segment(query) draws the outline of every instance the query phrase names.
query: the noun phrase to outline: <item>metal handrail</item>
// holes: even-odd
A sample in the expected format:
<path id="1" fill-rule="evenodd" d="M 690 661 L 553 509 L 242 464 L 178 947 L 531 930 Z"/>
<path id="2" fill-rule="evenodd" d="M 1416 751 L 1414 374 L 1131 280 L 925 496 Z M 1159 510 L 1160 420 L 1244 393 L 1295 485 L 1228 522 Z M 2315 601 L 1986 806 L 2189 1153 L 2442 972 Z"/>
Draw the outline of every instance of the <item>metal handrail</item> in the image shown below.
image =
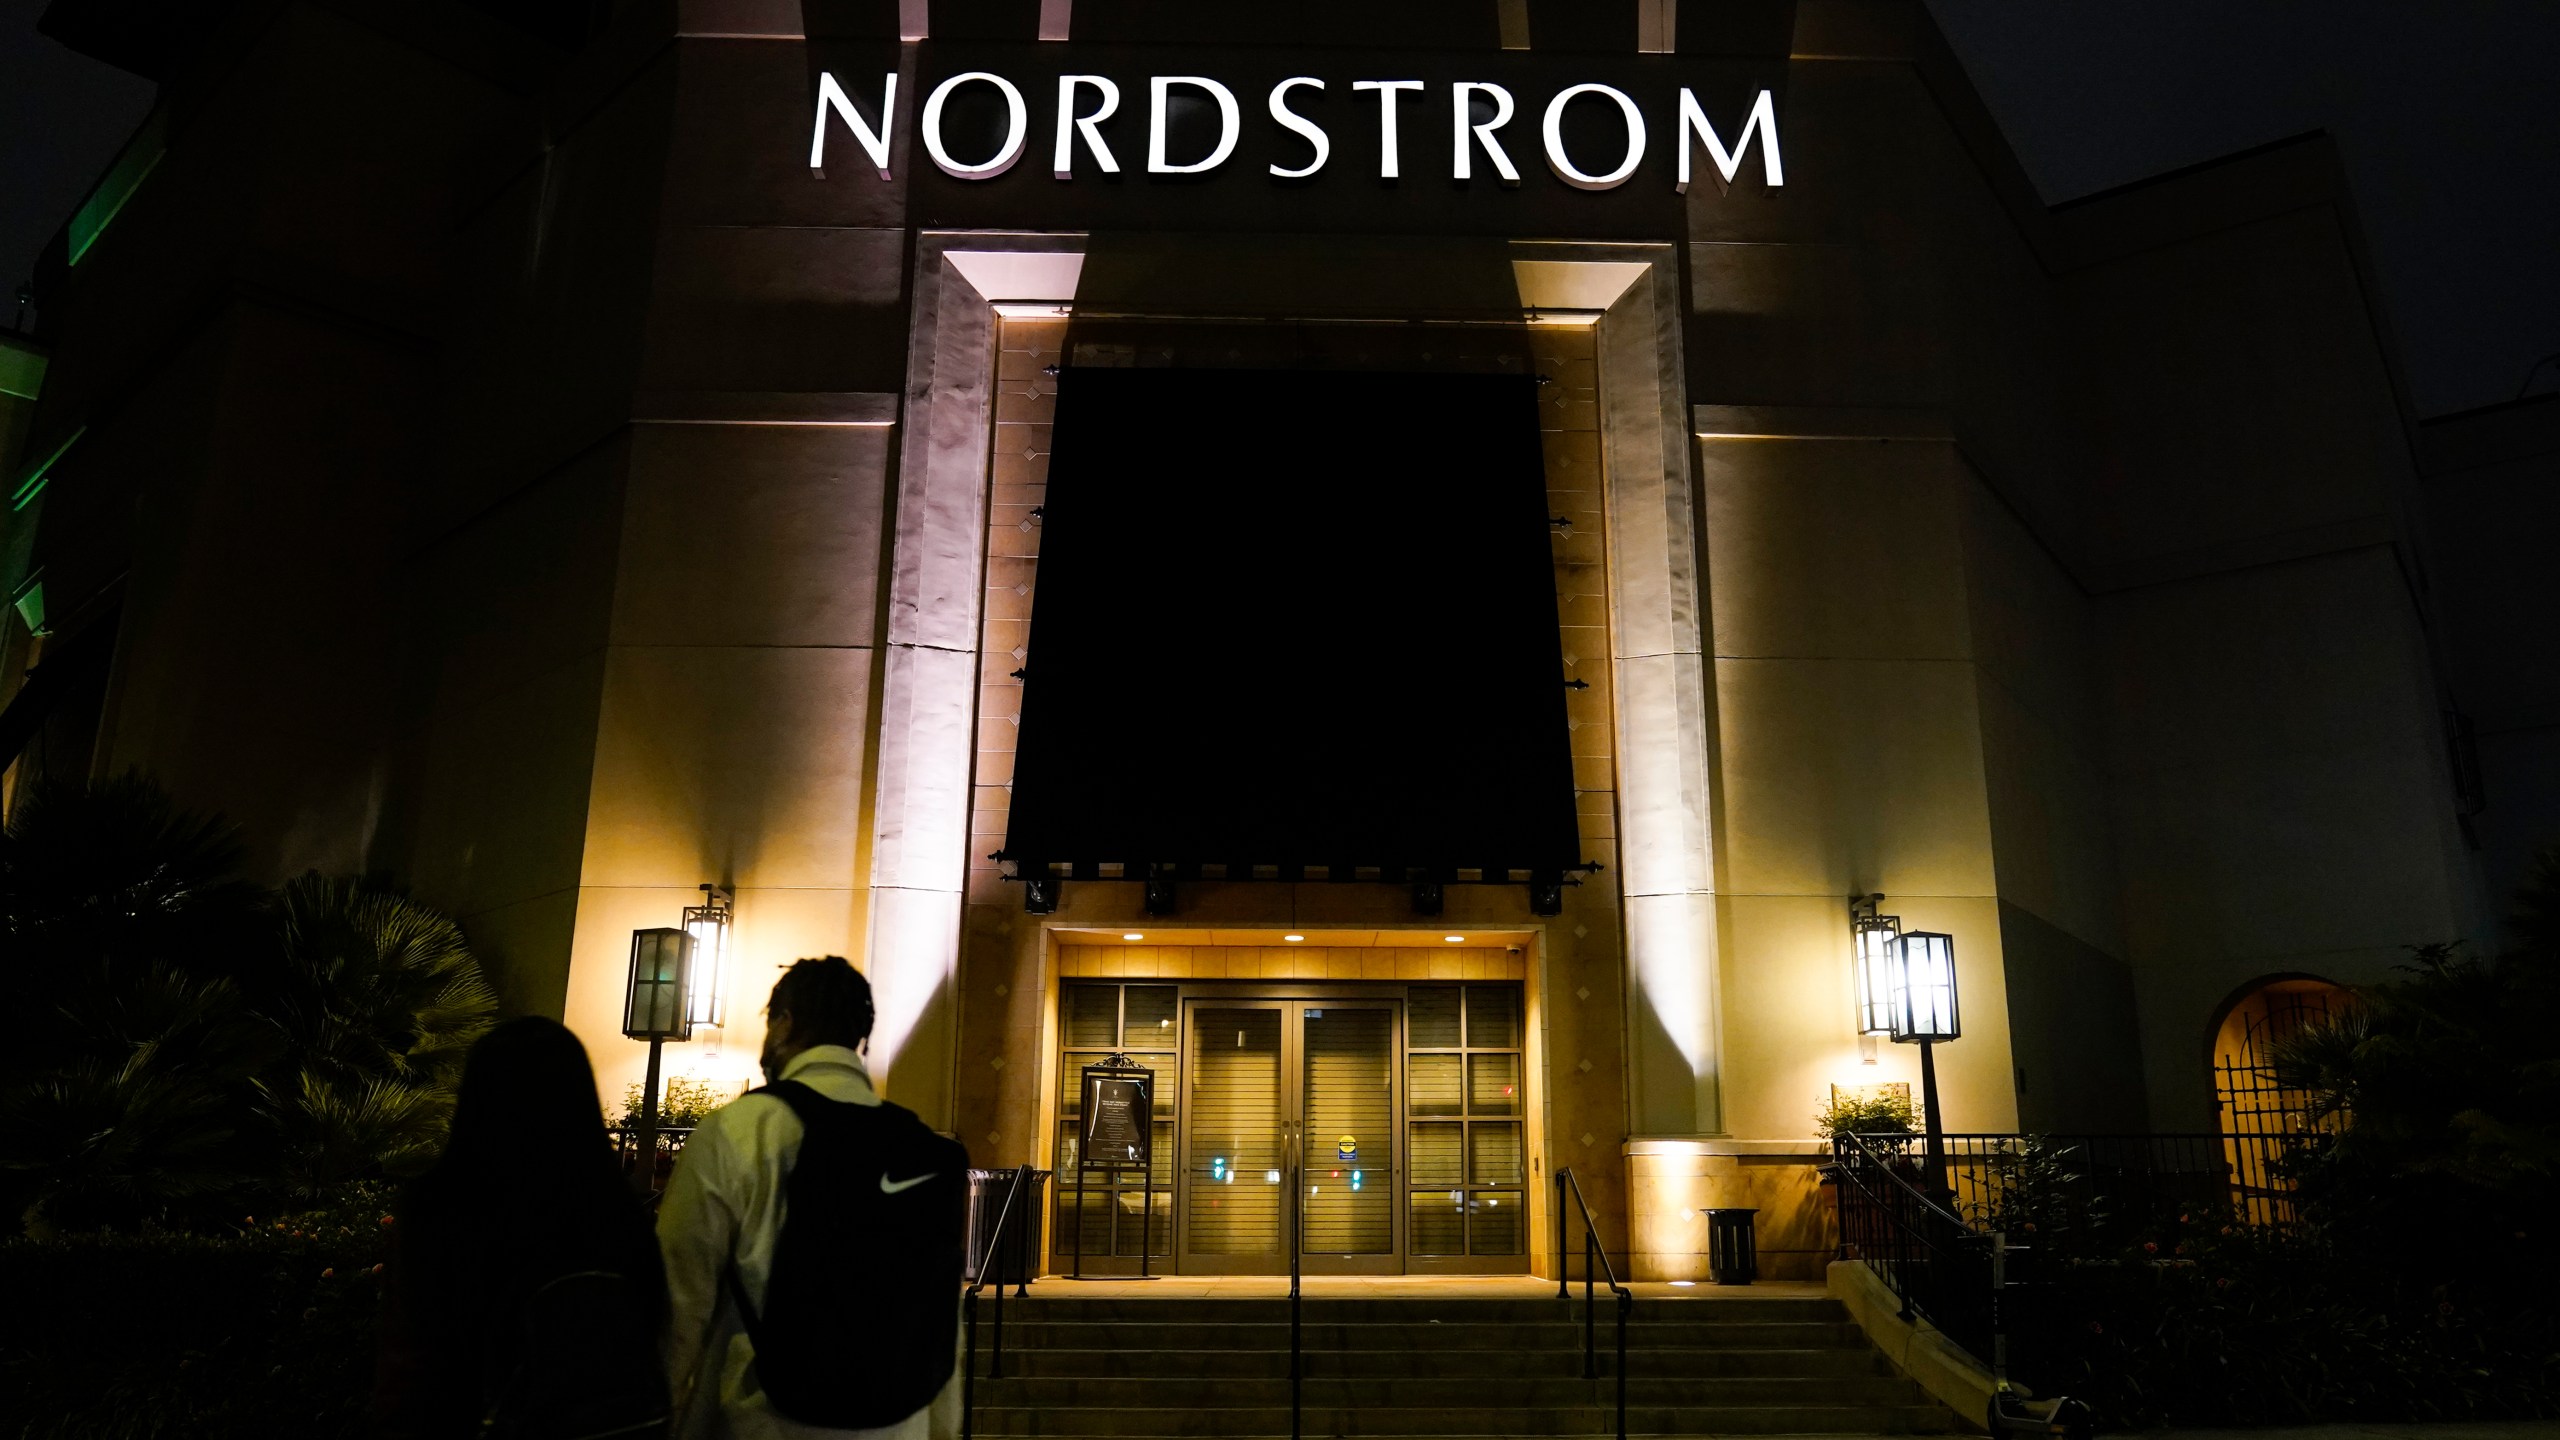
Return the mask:
<path id="1" fill-rule="evenodd" d="M 1586 1359 L 1584 1379 L 1598 1379 L 1594 1295 L 1594 1259 L 1608 1276 L 1608 1286 L 1616 1300 L 1616 1434 L 1619 1440 L 1627 1440 L 1627 1389 L 1626 1324 L 1633 1305 L 1633 1293 L 1620 1280 L 1596 1236 L 1596 1229 L 1587 1202 L 1570 1167 L 1556 1170 L 1556 1253 L 1559 1276 L 1558 1298 L 1570 1301 L 1569 1283 L 1564 1259 L 1567 1215 L 1564 1202 L 1569 1193 L 1581 1216 L 1585 1235 L 1584 1255 Z"/>
<path id="2" fill-rule="evenodd" d="M 2001 1302 L 2003 1235 L 1977 1231 L 1946 1203 L 1897 1170 L 1859 1135 L 1835 1135 L 1835 1161 L 1830 1171 L 1842 1186 L 1844 1251 L 1854 1249 L 1896 1296 L 1904 1320 L 1918 1314 L 1986 1365 L 1997 1363 L 2003 1348 Z M 1968 1250 L 1983 1249 L 1981 1286 L 1967 1284 Z M 1860 1202 L 1853 1220 L 1847 1200 L 1853 1190 Z"/>
<path id="3" fill-rule="evenodd" d="M 1303 1416 L 1302 1391 L 1304 1370 L 1301 1313 L 1301 1252 L 1303 1236 L 1303 1182 L 1300 1129 L 1297 1122 L 1288 1122 L 1284 1134 L 1291 1200 L 1290 1273 L 1290 1380 L 1291 1440 L 1302 1440 Z"/>
<path id="4" fill-rule="evenodd" d="M 995 1226 L 987 1238 L 977 1272 L 963 1292 L 966 1341 L 962 1372 L 962 1405 L 961 1436 L 966 1440 L 974 1436 L 974 1385 L 976 1365 L 978 1297 L 990 1269 L 1002 1267 L 1003 1244 L 1017 1198 L 1026 1186 L 1030 1165 L 1016 1166 Z M 1003 1314 L 1006 1284 L 1000 1279 L 995 1286 L 996 1297 L 990 1379 L 1003 1379 Z M 1017 1293 L 1027 1299 L 1028 1256 L 1016 1283 Z"/>

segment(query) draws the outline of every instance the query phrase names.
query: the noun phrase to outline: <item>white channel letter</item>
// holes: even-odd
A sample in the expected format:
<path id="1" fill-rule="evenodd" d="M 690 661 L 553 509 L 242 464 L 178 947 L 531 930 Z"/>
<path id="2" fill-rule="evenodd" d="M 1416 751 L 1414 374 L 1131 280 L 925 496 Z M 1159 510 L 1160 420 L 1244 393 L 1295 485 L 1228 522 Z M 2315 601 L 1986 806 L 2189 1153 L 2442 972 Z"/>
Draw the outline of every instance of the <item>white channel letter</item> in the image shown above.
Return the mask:
<path id="1" fill-rule="evenodd" d="M 1116 114 L 1121 95 L 1116 83 L 1103 76 L 1066 74 L 1059 77 L 1053 171 L 1056 180 L 1072 179 L 1072 152 L 1079 132 L 1104 174 L 1118 174 L 1119 166 L 1098 129 L 1098 123 Z M 1101 105 L 1091 115 L 1077 116 L 1074 112 L 1076 90 L 1088 84 L 1100 91 Z"/>
<path id="2" fill-rule="evenodd" d="M 1694 135 L 1707 145 L 1723 185 L 1728 186 L 1735 179 L 1755 133 L 1761 135 L 1765 183 L 1772 188 L 1782 187 L 1784 181 L 1771 92 L 1763 88 L 1756 98 L 1732 150 L 1728 152 L 1691 91 L 1684 87 L 1679 91 L 1679 132 L 1676 192 L 1685 193 L 1690 183 L 1690 137 Z"/>
<path id="3" fill-rule="evenodd" d="M 1616 187 L 1630 177 L 1641 163 L 1646 143 L 1645 125 L 1636 102 L 1624 92 L 1603 84 L 1585 83 L 1566 88 L 1552 99 L 1544 112 L 1543 141 L 1547 159 L 1555 173 L 1568 184 L 1584 190 L 1602 190 Z M 1617 168 L 1604 175 L 1592 176 L 1575 168 L 1564 152 L 1561 133 L 1561 117 L 1568 102 L 1584 94 L 1601 94 L 1613 100 L 1622 111 L 1628 134 L 1626 154 Z"/>
<path id="4" fill-rule="evenodd" d="M 1234 94 L 1221 83 L 1204 77 L 1186 76 L 1156 76 L 1150 78 L 1151 102 L 1149 133 L 1149 172 L 1159 174 L 1192 174 L 1214 169 L 1231 156 L 1240 136 L 1240 111 Z M 1220 109 L 1222 131 L 1219 143 L 1204 161 L 1183 165 L 1170 164 L 1167 158 L 1168 88 L 1179 83 L 1208 91 Z"/>
<path id="5" fill-rule="evenodd" d="M 1513 96 L 1501 85 L 1482 82 L 1458 82 L 1453 85 L 1454 131 L 1453 176 L 1459 180 L 1470 180 L 1473 144 L 1481 144 L 1504 184 L 1517 186 L 1521 178 L 1493 132 L 1511 121 L 1515 110 Z M 1496 104 L 1494 119 L 1482 124 L 1470 125 L 1470 98 L 1477 91 L 1490 95 Z"/>
<path id="6" fill-rule="evenodd" d="M 1329 138 L 1325 130 L 1288 108 L 1286 97 L 1289 90 L 1307 85 L 1321 92 L 1325 87 L 1323 80 L 1311 77 L 1291 77 L 1280 82 L 1269 92 L 1268 107 L 1274 121 L 1305 139 L 1313 146 L 1313 157 L 1306 167 L 1293 170 L 1274 164 L 1267 168 L 1274 177 L 1296 179 L 1314 175 L 1327 163 L 1330 150 Z"/>
<path id="7" fill-rule="evenodd" d="M 884 180 L 890 178 L 890 133 L 892 128 L 897 76 L 894 71 L 885 75 L 881 108 L 882 122 L 876 133 L 862 118 L 833 74 L 822 71 L 809 162 L 811 170 L 823 170 L 828 115 L 831 111 L 842 120 Z"/>
<path id="8" fill-rule="evenodd" d="M 1397 94 L 1404 91 L 1422 91 L 1425 87 L 1421 80 L 1385 81 L 1354 81 L 1352 88 L 1356 91 L 1377 91 L 1380 103 L 1381 179 L 1399 179 L 1399 146 L 1397 116 Z"/>
<path id="9" fill-rule="evenodd" d="M 1009 80 L 989 72 L 965 72 L 946 79 L 933 90 L 926 103 L 921 120 L 921 136 L 929 154 L 938 167 L 954 177 L 975 180 L 992 179 L 1008 170 L 1022 155 L 1027 137 L 1027 109 L 1023 95 Z M 965 165 L 952 159 L 946 150 L 940 130 L 942 111 L 948 97 L 959 85 L 979 80 L 996 85 L 1004 97 L 1008 111 L 1008 128 L 1004 144 L 993 158 L 978 166 Z"/>

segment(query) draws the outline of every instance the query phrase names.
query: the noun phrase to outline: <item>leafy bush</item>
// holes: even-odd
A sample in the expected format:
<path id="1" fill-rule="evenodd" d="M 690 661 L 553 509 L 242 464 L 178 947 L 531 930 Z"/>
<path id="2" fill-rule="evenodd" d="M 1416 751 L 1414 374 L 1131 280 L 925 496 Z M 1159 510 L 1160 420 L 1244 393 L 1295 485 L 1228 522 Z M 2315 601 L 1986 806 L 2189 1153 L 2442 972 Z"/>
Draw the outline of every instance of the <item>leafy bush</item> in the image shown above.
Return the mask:
<path id="1" fill-rule="evenodd" d="M 33 1028 L 24 1045 L 0 1054 L 0 1126 L 12 1139 L 0 1161 L 8 1210 L 35 1236 L 88 1227 L 188 1223 L 250 1207 L 311 1203 L 351 1179 L 410 1173 L 439 1146 L 464 1050 L 489 1025 L 496 1003 L 455 924 L 376 880 L 303 876 L 273 895 L 229 877 L 241 855 L 235 834 L 217 820 L 186 815 L 145 782 L 132 779 L 37 791 L 20 801 L 0 842 L 0 925 L 13 973 L 60 1022 Z"/>
<path id="2" fill-rule="evenodd" d="M 1818 1133 L 1828 1140 L 1847 1134 L 1881 1134 L 1908 1135 L 1918 1133 L 1920 1122 L 1918 1108 L 1907 1095 L 1885 1092 L 1865 1095 L 1836 1093 L 1815 1119 Z"/>
<path id="3" fill-rule="evenodd" d="M 2277 1080 L 2310 1098 L 2304 1121 L 2317 1140 L 2292 1150 L 2280 1166 L 2297 1219 L 2280 1228 L 2235 1224 L 2220 1201 L 2173 1206 L 2171 1213 L 2076 1195 L 2079 1214 L 2105 1223 L 2055 1223 L 2051 1208 L 2072 1209 L 2073 1175 L 2060 1165 L 2013 1175 L 2011 1231 L 2041 1219 L 2010 1333 L 2028 1383 L 2089 1401 L 2109 1423 L 2132 1426 L 2547 1417 L 2560 1415 L 2560 1254 L 2553 1245 L 2560 1195 L 2560 1034 L 2546 1020 L 2560 991 L 2560 867 L 2548 856 L 2520 906 L 2519 943 L 2492 960 L 2472 960 L 2450 945 L 2419 946 L 2398 979 L 2358 988 L 2341 1012 L 2278 1045 Z"/>
<path id="4" fill-rule="evenodd" d="M 235 1222 L 208 1233 L 96 1232 L 63 1239 L 0 1241 L 0 1360 L 0 1432 L 18 1440 L 333 1440 L 363 1432 L 389 1212 L 386 1185 L 350 1185 L 328 1207 Z"/>
<path id="5" fill-rule="evenodd" d="M 725 1103 L 725 1098 L 711 1083 L 696 1076 L 679 1074 L 665 1077 L 660 1098 L 659 1122 L 662 1126 L 687 1127 L 698 1125 L 705 1116 Z M 636 1127 L 642 1120 L 643 1088 L 641 1082 L 633 1082 L 626 1087 L 622 1124 Z"/>

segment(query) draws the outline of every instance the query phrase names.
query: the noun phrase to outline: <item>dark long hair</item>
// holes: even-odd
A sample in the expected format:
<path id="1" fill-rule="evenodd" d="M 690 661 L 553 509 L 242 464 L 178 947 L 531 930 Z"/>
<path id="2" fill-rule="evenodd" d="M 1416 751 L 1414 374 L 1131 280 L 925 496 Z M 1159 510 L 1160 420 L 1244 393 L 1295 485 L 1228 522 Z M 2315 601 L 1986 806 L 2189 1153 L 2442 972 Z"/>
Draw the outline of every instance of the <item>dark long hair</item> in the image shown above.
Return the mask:
<path id="1" fill-rule="evenodd" d="M 406 1327 L 444 1387 L 412 1402 L 443 1414 L 420 1433 L 444 1433 L 485 1396 L 491 1377 L 510 1373 L 516 1352 L 515 1316 L 527 1295 L 558 1276 L 592 1270 L 612 1271 L 635 1282 L 652 1330 L 663 1317 L 664 1275 L 646 1209 L 623 1177 L 604 1130 L 592 1068 L 577 1037 L 552 1019 L 524 1018 L 502 1023 L 474 1044 L 465 1064 L 447 1145 L 438 1162 L 405 1191 L 398 1208 L 398 1243 Z"/>
<path id="2" fill-rule="evenodd" d="M 557 1021 L 526 1016 L 499 1025 L 474 1044 L 466 1060 L 446 1149 L 419 1187 L 426 1192 L 504 1194 L 532 1188 L 547 1192 L 564 1185 L 588 1199 L 602 1186 L 619 1186 L 618 1169 L 603 1127 L 593 1070 L 579 1039 Z"/>

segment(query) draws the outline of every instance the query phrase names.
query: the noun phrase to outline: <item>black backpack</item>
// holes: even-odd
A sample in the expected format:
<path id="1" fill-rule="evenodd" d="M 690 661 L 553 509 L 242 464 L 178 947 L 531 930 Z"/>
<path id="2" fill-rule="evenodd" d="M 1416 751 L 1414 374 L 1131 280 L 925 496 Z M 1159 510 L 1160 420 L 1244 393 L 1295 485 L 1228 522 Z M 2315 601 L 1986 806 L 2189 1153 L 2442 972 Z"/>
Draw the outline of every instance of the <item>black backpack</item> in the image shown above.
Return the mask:
<path id="1" fill-rule="evenodd" d="M 733 1263 L 727 1280 L 755 1351 L 757 1379 L 776 1413 L 805 1424 L 844 1429 L 886 1428 L 928 1407 L 952 1375 L 964 1262 L 967 1152 L 959 1142 L 935 1134 L 911 1111 L 885 1102 L 873 1105 L 829 1101 L 798 1081 L 780 1081 L 759 1091 L 791 1106 L 806 1131 L 784 1190 L 784 1221 L 775 1248 L 761 1314 L 746 1295 Z"/>

